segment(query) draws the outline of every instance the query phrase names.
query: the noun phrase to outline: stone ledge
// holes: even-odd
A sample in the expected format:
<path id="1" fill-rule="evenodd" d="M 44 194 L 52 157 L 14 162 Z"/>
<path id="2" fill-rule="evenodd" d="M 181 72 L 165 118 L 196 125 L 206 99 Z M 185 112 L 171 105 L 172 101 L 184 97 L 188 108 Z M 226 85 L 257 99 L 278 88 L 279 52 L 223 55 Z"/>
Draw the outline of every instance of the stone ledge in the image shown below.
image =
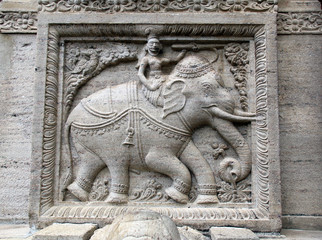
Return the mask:
<path id="1" fill-rule="evenodd" d="M 282 216 L 282 222 L 283 228 L 288 229 L 296 229 L 311 230 L 315 230 L 322 229 L 322 216 L 289 216 L 286 215 Z"/>
<path id="2" fill-rule="evenodd" d="M 223 227 L 211 227 L 210 230 L 211 239 L 214 240 L 259 240 L 259 237 L 254 233 L 251 230 L 243 228 Z"/>
<path id="3" fill-rule="evenodd" d="M 95 224 L 71 224 L 67 223 L 65 224 L 54 224 L 48 227 L 43 229 L 36 233 L 32 236 L 32 240 L 88 240 L 93 234 L 97 227 L 97 225 Z"/>

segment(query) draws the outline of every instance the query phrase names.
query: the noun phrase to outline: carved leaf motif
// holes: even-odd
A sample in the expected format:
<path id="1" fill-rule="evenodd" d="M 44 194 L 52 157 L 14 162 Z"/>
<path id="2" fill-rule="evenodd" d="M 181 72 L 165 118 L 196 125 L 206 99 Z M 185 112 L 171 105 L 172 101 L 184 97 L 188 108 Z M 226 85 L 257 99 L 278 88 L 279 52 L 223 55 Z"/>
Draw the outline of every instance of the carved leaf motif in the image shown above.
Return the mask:
<path id="1" fill-rule="evenodd" d="M 164 90 L 164 97 L 163 118 L 164 118 L 170 114 L 176 112 L 180 111 L 185 105 L 186 101 L 186 97 L 183 93 L 183 91 L 185 87 L 185 83 L 181 80 L 176 80 L 172 82 L 171 83 L 171 84 L 166 86 Z"/>
<path id="2" fill-rule="evenodd" d="M 244 111 L 248 111 L 247 83 L 247 67 L 249 62 L 248 55 L 249 46 L 248 43 L 244 43 L 240 44 L 236 43 L 231 43 L 226 45 L 224 49 L 225 51 L 225 56 L 227 60 L 232 66 L 230 70 L 233 75 L 235 80 L 235 84 L 234 84 L 239 93 L 241 106 Z"/>
<path id="3" fill-rule="evenodd" d="M 90 193 L 89 196 L 89 201 L 101 201 L 105 199 L 109 193 L 108 188 L 108 181 L 103 181 L 103 179 L 98 179 L 98 180 L 94 182 Z"/>
<path id="4" fill-rule="evenodd" d="M 129 198 L 130 200 L 135 201 L 141 201 L 152 200 L 159 201 L 162 199 L 166 201 L 170 199 L 169 198 L 162 190 L 162 185 L 158 182 L 155 180 L 150 180 L 145 184 L 144 189 L 135 189 Z"/>
<path id="5" fill-rule="evenodd" d="M 92 48 L 86 49 L 73 48 L 68 51 L 66 58 L 66 70 L 65 77 L 67 84 L 67 89 L 65 95 L 65 100 L 66 114 L 67 114 L 73 102 L 73 100 L 79 88 L 85 84 L 91 79 L 96 76 L 109 66 L 116 65 L 123 61 L 131 61 L 137 59 L 137 51 L 130 48 L 123 44 L 114 44 L 111 48 L 107 49 L 96 49 Z"/>
<path id="6" fill-rule="evenodd" d="M 221 202 L 238 202 L 242 203 L 247 202 L 251 202 L 251 184 L 250 184 L 248 179 L 245 180 L 237 183 L 237 186 L 235 190 L 233 186 L 233 185 L 223 181 L 218 183 L 219 189 L 217 190 L 218 194 L 218 197 Z"/>

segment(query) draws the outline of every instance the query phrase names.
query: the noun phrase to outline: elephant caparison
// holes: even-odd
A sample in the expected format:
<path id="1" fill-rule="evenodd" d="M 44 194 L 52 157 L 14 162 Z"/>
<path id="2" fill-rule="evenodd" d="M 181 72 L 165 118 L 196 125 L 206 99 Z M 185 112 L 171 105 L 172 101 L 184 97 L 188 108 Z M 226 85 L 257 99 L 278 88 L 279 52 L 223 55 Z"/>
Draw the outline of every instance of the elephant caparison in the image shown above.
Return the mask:
<path id="1" fill-rule="evenodd" d="M 111 186 L 109 190 L 109 195 L 105 201 L 111 203 L 123 203 L 128 201 L 129 179 L 129 169 L 146 169 L 164 174 L 172 179 L 172 185 L 165 190 L 168 196 L 180 203 L 187 203 L 191 184 L 191 172 L 195 176 L 198 186 L 198 196 L 195 202 L 199 204 L 204 203 L 218 203 L 214 174 L 209 165 L 192 141 L 191 136 L 196 129 L 205 126 L 210 126 L 214 129 L 231 145 L 238 155 L 238 159 L 228 157 L 222 160 L 219 171 L 221 178 L 228 182 L 237 182 L 247 177 L 251 169 L 251 153 L 247 142 L 233 124 L 233 122 L 248 122 L 255 119 L 253 114 L 237 110 L 231 94 L 218 79 L 212 65 L 205 57 L 190 55 L 182 59 L 175 67 L 162 86 L 160 97 L 163 103 L 163 107 L 154 106 L 145 95 L 139 82 L 131 81 L 120 85 L 108 87 L 97 92 L 82 100 L 73 110 L 66 121 L 65 133 L 69 154 L 71 145 L 74 146 L 79 157 L 73 167 L 72 176 L 67 186 L 68 190 L 81 201 L 87 201 L 90 189 L 98 173 L 107 166 L 111 176 Z"/>

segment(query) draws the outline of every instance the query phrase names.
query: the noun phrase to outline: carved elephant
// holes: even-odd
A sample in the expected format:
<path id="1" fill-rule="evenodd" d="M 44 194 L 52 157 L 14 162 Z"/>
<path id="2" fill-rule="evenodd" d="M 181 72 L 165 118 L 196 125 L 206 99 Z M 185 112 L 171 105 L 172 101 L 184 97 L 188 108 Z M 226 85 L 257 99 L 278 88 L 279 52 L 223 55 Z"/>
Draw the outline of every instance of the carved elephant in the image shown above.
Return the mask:
<path id="1" fill-rule="evenodd" d="M 80 200 L 86 201 L 93 182 L 100 171 L 107 166 L 111 175 L 111 182 L 110 193 L 106 201 L 112 203 L 123 203 L 128 201 L 129 179 L 129 169 L 146 169 L 164 174 L 172 179 L 172 185 L 165 190 L 168 196 L 180 203 L 187 203 L 191 184 L 191 171 L 194 175 L 198 185 L 198 196 L 195 203 L 218 203 L 214 174 L 209 165 L 192 141 L 191 136 L 196 129 L 205 126 L 210 126 L 217 131 L 235 150 L 239 159 L 227 158 L 220 163 L 220 177 L 227 182 L 236 182 L 242 180 L 250 173 L 251 165 L 251 154 L 248 144 L 232 122 L 248 122 L 256 119 L 253 114 L 237 110 L 233 99 L 230 93 L 216 77 L 216 73 L 208 59 L 193 55 L 184 58 L 177 64 L 163 85 L 159 95 L 163 103 L 163 107 L 154 106 L 143 93 L 140 83 L 132 81 L 120 85 L 108 87 L 95 93 L 84 99 L 73 109 L 66 122 L 65 133 L 66 138 L 69 142 L 68 146 L 73 145 L 79 157 L 73 163 L 72 183 L 67 185 L 67 189 Z"/>

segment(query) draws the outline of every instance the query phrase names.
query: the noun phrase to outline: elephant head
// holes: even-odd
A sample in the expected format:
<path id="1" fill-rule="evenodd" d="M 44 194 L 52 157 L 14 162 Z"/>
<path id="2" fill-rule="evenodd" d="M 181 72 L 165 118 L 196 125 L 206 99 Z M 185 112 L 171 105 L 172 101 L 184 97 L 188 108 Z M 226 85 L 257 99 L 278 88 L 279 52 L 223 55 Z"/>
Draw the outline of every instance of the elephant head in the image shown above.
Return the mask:
<path id="1" fill-rule="evenodd" d="M 255 120 L 255 114 L 244 112 L 237 109 L 234 99 L 219 76 L 213 68 L 211 63 L 204 57 L 192 55 L 186 57 L 178 63 L 170 75 L 165 85 L 163 93 L 164 102 L 163 111 L 163 119 L 173 113 L 180 113 L 182 117 L 192 130 L 206 124 L 214 129 L 231 145 L 238 155 L 238 160 L 230 157 L 225 159 L 220 163 L 219 176 L 225 181 L 233 184 L 245 178 L 249 175 L 251 168 L 251 151 L 245 139 L 233 124 L 233 122 L 247 122 Z"/>

